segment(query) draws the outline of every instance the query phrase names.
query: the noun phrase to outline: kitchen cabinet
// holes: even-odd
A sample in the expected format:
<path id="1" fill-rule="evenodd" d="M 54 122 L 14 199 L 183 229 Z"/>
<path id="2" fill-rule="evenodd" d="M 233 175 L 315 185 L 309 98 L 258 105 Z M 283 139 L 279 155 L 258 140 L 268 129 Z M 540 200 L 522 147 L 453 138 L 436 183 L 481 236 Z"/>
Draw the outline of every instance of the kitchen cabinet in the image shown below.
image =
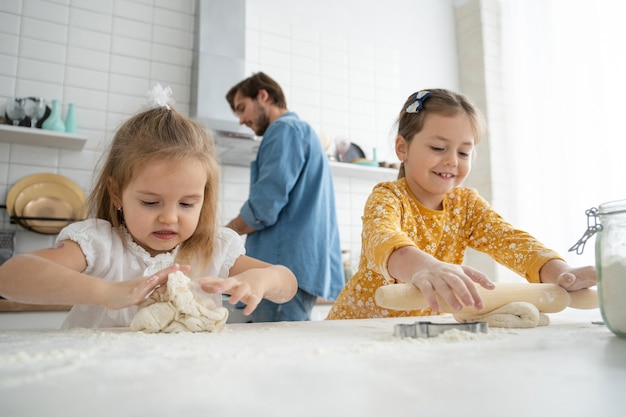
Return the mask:
<path id="1" fill-rule="evenodd" d="M 55 310 L 40 311 L 41 307 L 32 307 L 28 305 L 18 306 L 19 310 L 11 310 L 13 311 L 4 310 L 0 311 L 0 334 L 2 331 L 19 329 L 25 331 L 35 329 L 39 330 L 46 329 L 60 329 L 69 311 L 64 311 L 55 306 Z"/>
<path id="2" fill-rule="evenodd" d="M 0 331 L 10 329 L 23 329 L 36 328 L 41 329 L 43 328 L 56 329 L 60 328 L 71 307 L 68 305 L 49 305 L 22 303 L 12 301 L 5 299 L 0 299 Z"/>
<path id="3" fill-rule="evenodd" d="M 44 129 L 23 127 L 7 125 L 0 125 L 0 142 L 11 143 L 26 145 L 51 147 L 65 149 L 82 150 L 87 140 L 86 136 L 78 134 L 49 131 Z"/>

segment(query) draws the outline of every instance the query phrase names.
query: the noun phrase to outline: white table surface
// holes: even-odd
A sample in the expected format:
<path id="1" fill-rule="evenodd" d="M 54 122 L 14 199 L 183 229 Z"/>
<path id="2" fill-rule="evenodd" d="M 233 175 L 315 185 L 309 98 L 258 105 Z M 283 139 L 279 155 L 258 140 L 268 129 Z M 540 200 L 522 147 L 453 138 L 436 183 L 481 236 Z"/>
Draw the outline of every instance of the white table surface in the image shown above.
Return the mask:
<path id="1" fill-rule="evenodd" d="M 451 322 L 450 316 L 416 318 L 257 324 L 231 324 L 219 333 L 152 334 L 137 333 L 124 329 L 96 330 L 0 330 L 0 412 L 1 416 L 276 416 L 508 416 L 626 416 L 626 340 L 614 336 L 605 326 L 591 323 L 602 319 L 598 310 L 583 311 L 568 309 L 550 316 L 551 325 L 532 329 L 489 329 L 488 334 L 448 333 L 432 339 L 400 339 L 393 336 L 394 324 L 425 320 Z"/>

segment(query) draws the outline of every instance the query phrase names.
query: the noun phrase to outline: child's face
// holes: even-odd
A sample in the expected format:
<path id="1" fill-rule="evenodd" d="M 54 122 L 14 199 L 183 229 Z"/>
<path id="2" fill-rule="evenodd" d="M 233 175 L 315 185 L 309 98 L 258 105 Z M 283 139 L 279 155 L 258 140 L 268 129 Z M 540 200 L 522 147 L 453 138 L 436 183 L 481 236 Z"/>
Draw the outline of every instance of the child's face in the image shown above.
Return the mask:
<path id="1" fill-rule="evenodd" d="M 171 251 L 175 246 L 188 239 L 194 232 L 198 223 L 204 197 L 204 191 L 207 180 L 207 174 L 200 162 L 195 160 L 188 160 L 183 163 L 164 161 L 151 162 L 137 172 L 126 188 L 122 193 L 122 204 L 125 224 L 134 241 L 154 256 L 158 254 Z"/>
<path id="2" fill-rule="evenodd" d="M 464 113 L 453 116 L 447 116 L 436 114 L 429 114 L 425 119 L 423 129 L 413 137 L 409 144 L 403 137 L 399 136 L 396 142 L 396 150 L 399 158 L 404 161 L 407 182 L 414 196 L 426 207 L 437 210 L 441 209 L 444 194 L 461 184 L 469 174 L 471 167 L 471 162 L 475 139 L 470 120 Z"/>

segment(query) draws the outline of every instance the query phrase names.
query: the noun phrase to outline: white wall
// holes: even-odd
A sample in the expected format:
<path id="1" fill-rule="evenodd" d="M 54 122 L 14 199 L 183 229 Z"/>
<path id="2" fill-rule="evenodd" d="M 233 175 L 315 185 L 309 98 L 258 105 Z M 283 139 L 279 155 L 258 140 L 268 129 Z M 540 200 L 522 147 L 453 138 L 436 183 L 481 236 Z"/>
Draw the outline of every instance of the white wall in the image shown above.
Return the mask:
<path id="1" fill-rule="evenodd" d="M 370 158 L 373 147 L 378 147 L 378 158 L 396 160 L 391 145 L 395 133 L 391 128 L 405 99 L 417 90 L 435 86 L 442 86 L 454 89 L 458 88 L 458 77 L 454 22 L 454 9 L 451 1 L 416 1 L 394 0 L 387 1 L 325 0 L 310 2 L 296 2 L 288 0 L 264 0 L 247 2 L 247 31 L 246 54 L 248 72 L 263 70 L 274 76 L 286 90 L 288 105 L 320 131 L 334 137 L 344 135 L 359 144 Z"/>
<path id="2" fill-rule="evenodd" d="M 360 145 L 368 157 L 372 157 L 372 149 L 376 147 L 378 160 L 398 161 L 392 148 L 395 137 L 394 122 L 406 97 L 420 89 L 436 86 L 458 89 L 458 81 L 453 2 L 433 0 L 411 1 L 393 0 L 389 1 L 321 0 L 314 2 L 296 2 L 288 0 L 247 1 L 246 10 L 246 72 L 264 71 L 277 80 L 286 92 L 288 107 L 313 125 L 316 130 L 332 139 L 342 135 Z M 339 174 L 335 170 L 334 181 L 342 248 L 350 251 L 352 263 L 356 266 L 360 252 L 361 216 L 365 201 L 375 183 L 396 178 L 396 173 L 382 172 L 378 175 Z M 228 167 L 224 176 L 223 216 L 228 217 L 236 214 L 247 194 L 248 169 Z"/>
<path id="3" fill-rule="evenodd" d="M 89 192 L 94 165 L 120 121 L 141 108 L 150 85 L 157 82 L 172 86 L 179 110 L 186 113 L 189 109 L 194 0 L 7 0 L 0 2 L 0 111 L 7 97 L 36 95 L 76 104 L 79 131 L 90 138 L 84 150 L 74 151 L 0 143 L 0 198 L 4 203 L 9 187 L 24 176 L 39 172 L 53 172 L 68 176 Z M 247 71 L 264 70 L 278 79 L 287 91 L 289 107 L 311 122 L 316 128 L 331 135 L 347 134 L 369 151 L 376 145 L 380 159 L 392 160 L 390 134 L 393 122 L 405 98 L 415 90 L 435 86 L 456 89 L 458 85 L 453 2 L 445 0 L 336 1 L 294 2 L 287 0 L 254 0 L 247 2 Z M 343 178 L 336 178 L 342 245 L 358 253 L 362 204 L 376 178 Z M 236 214 L 247 192 L 248 172 L 246 168 L 224 167 L 220 218 L 225 221 Z M 53 238 L 19 230 L 17 253 L 51 245 Z M 16 228 L 2 211 L 2 228 Z"/>
<path id="4" fill-rule="evenodd" d="M 0 197 L 3 203 L 10 186 L 26 175 L 42 172 L 52 172 L 68 176 L 89 192 L 93 169 L 112 132 L 122 120 L 139 109 L 145 102 L 146 93 L 154 82 L 171 85 L 176 93 L 177 107 L 184 112 L 188 110 L 193 31 L 193 0 L 170 1 L 166 0 L 133 1 L 117 0 L 11 0 L 0 3 L 0 108 L 4 113 L 4 98 L 11 96 L 41 96 L 47 100 L 58 99 L 66 106 L 69 102 L 75 103 L 78 122 L 78 131 L 89 138 L 83 151 L 74 151 L 0 143 Z M 51 245 L 53 238 L 18 229 L 16 252 L 22 252 Z M 2 210 L 2 228 L 16 228 Z"/>

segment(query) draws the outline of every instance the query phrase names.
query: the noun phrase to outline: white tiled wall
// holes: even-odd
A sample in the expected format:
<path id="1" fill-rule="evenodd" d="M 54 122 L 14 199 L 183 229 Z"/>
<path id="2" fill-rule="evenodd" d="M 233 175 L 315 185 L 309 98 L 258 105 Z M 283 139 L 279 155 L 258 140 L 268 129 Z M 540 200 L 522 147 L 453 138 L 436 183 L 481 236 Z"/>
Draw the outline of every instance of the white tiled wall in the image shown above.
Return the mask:
<path id="1" fill-rule="evenodd" d="M 0 201 L 4 202 L 8 188 L 23 176 L 39 172 L 53 172 L 68 176 L 89 192 L 94 168 L 117 125 L 144 104 L 146 91 L 156 82 L 172 86 L 178 111 L 188 113 L 190 97 L 194 0 L 0 0 L 0 111 L 4 108 L 4 99 L 11 96 L 41 96 L 76 105 L 79 132 L 89 137 L 84 151 L 73 151 L 0 143 Z M 262 69 L 277 79 L 284 87 L 290 108 L 312 123 L 317 130 L 331 136 L 346 135 L 362 146 L 369 156 L 374 145 L 381 160 L 394 158 L 391 143 L 393 122 L 405 97 L 419 88 L 439 86 L 455 89 L 458 83 L 452 0 L 370 2 L 323 0 L 315 2 L 294 2 L 287 0 L 252 0 L 246 2 L 246 67 L 248 72 Z M 342 245 L 357 257 L 360 245 L 360 217 L 365 199 L 375 182 L 394 178 L 396 174 L 382 173 L 377 175 L 335 175 L 335 184 Z M 248 168 L 226 166 L 222 174 L 222 195 L 220 218 L 225 222 L 236 215 L 248 191 Z M 50 245 L 53 238 L 19 230 L 17 253 Z M 16 228 L 2 211 L 2 228 Z"/>
<path id="2" fill-rule="evenodd" d="M 42 172 L 52 172 L 68 176 L 78 183 L 86 192 L 90 191 L 94 167 L 113 132 L 122 120 L 140 109 L 145 103 L 146 93 L 154 82 L 173 86 L 178 110 L 187 114 L 189 106 L 193 29 L 194 0 L 151 0 L 137 1 L 115 0 L 12 0 L 0 2 L 0 98 L 34 96 L 60 100 L 65 111 L 68 103 L 75 103 L 79 132 L 89 138 L 83 151 L 76 151 L 0 143 L 0 198 L 4 204 L 9 187 L 25 175 Z M 51 245 L 53 237 L 18 230 L 17 253 Z M 17 229 L 2 212 L 2 227 Z M 4 111 L 4 99 L 0 107 Z"/>
<path id="3" fill-rule="evenodd" d="M 397 174 L 395 170 L 388 169 L 374 170 L 362 167 L 342 167 L 340 163 L 333 163 L 331 167 L 333 174 L 337 213 L 342 249 L 348 250 L 354 267 L 358 264 L 361 242 L 361 216 L 365 202 L 375 184 L 382 181 L 396 180 Z M 222 177 L 223 184 L 220 211 L 220 218 L 224 224 L 237 214 L 248 193 L 249 181 L 249 168 L 228 166 L 223 168 Z"/>
<path id="4" fill-rule="evenodd" d="M 395 156 L 389 154 L 390 130 L 406 92 L 400 92 L 400 82 L 398 74 L 400 52 L 397 47 L 391 46 L 384 47 L 380 42 L 375 43 L 326 31 L 314 23 L 308 26 L 283 21 L 278 17 L 267 17 L 248 13 L 246 55 L 248 73 L 261 70 L 269 73 L 279 82 L 285 91 L 289 107 L 295 110 L 319 131 L 333 138 L 343 135 L 360 145 L 368 157 L 372 157 L 372 148 L 383 146 L 378 156 L 385 158 Z"/>
<path id="5" fill-rule="evenodd" d="M 349 250 L 352 266 L 355 271 L 358 264 L 360 254 L 362 222 L 361 217 L 363 213 L 363 207 L 374 185 L 379 182 L 384 181 L 395 180 L 397 176 L 397 172 L 390 170 L 376 174 L 374 177 L 356 173 L 350 176 L 334 175 L 334 182 L 335 190 L 337 195 L 336 199 L 338 220 L 340 225 L 339 230 L 343 249 Z"/>

